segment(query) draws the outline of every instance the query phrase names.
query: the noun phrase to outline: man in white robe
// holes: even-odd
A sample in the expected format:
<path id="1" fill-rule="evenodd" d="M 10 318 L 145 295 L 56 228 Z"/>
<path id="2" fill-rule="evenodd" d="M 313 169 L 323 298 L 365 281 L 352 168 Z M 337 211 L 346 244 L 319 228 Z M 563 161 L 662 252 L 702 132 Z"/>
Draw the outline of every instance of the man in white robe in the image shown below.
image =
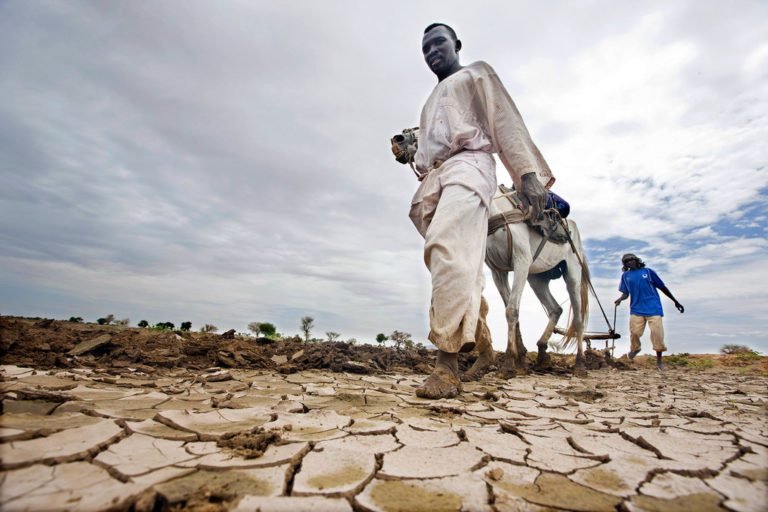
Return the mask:
<path id="1" fill-rule="evenodd" d="M 421 183 L 412 201 L 410 217 L 419 232 L 425 239 L 424 258 L 432 278 L 429 339 L 438 349 L 435 370 L 415 393 L 422 398 L 443 398 L 455 396 L 461 391 L 457 359 L 458 353 L 473 350 L 484 283 L 483 268 L 489 209 L 496 187 L 495 162 L 493 154 L 497 154 L 511 176 L 534 223 L 545 206 L 546 190 L 556 181 L 540 152 L 531 139 L 518 110 L 493 69 L 483 61 L 464 66 L 458 61 L 461 44 L 452 28 L 442 24 L 432 24 L 426 28 L 422 41 L 422 52 L 428 66 L 438 78 L 438 83 L 425 104 L 420 118 L 418 151 L 415 156 L 415 164 Z"/>

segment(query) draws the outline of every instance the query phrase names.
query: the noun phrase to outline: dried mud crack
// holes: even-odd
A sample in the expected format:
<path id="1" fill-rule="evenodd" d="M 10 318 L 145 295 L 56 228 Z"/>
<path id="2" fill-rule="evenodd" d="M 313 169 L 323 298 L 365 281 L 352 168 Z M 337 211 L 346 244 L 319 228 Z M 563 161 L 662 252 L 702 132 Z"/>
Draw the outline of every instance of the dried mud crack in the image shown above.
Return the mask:
<path id="1" fill-rule="evenodd" d="M 591 371 L 586 379 L 572 378 L 565 357 L 557 371 L 502 380 L 492 371 L 477 382 L 466 382 L 464 392 L 455 399 L 428 401 L 413 394 L 426 375 L 413 370 L 431 365 L 431 354 L 338 344 L 307 345 L 291 339 L 266 343 L 186 334 L 137 332 L 86 325 L 72 328 L 61 322 L 1 318 L 3 414 L 0 418 L 0 509 L 5 510 L 212 510 L 383 511 L 406 510 L 705 510 L 762 511 L 768 491 L 768 378 L 761 368 L 669 369 L 659 373 L 640 361 L 626 372 L 609 365 Z M 469 368 L 473 359 L 465 357 L 461 368 Z"/>

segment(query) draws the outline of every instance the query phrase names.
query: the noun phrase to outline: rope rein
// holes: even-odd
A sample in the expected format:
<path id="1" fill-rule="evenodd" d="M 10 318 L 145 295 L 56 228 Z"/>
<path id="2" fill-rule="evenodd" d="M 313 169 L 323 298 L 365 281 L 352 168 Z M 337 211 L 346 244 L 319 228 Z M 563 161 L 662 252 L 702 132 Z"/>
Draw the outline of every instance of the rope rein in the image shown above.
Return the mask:
<path id="1" fill-rule="evenodd" d="M 597 302 L 603 316 L 606 322 L 610 334 L 616 333 L 608 320 L 607 316 L 591 282 L 591 276 L 587 278 L 587 283 L 589 288 Z M 558 212 L 559 222 L 563 225 L 568 241 L 582 268 L 584 268 L 584 262 L 576 249 L 565 220 L 560 217 Z M 615 326 L 615 314 L 616 310 L 614 310 L 614 328 Z"/>

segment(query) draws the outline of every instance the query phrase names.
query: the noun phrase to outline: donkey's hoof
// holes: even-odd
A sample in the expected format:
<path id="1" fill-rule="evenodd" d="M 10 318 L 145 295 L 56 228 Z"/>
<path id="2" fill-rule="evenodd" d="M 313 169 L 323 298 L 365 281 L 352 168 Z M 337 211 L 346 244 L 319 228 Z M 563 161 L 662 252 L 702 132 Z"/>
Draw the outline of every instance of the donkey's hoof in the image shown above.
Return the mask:
<path id="1" fill-rule="evenodd" d="M 552 364 L 551 358 L 549 354 L 545 352 L 539 352 L 536 360 L 534 364 L 535 368 L 542 369 L 546 369 L 551 368 Z"/>
<path id="2" fill-rule="evenodd" d="M 588 375 L 586 368 L 583 366 L 575 366 L 574 369 L 573 373 L 575 377 L 582 378 L 586 378 Z"/>
<path id="3" fill-rule="evenodd" d="M 515 368 L 507 367 L 503 367 L 505 368 L 501 368 L 498 372 L 498 375 L 502 378 L 506 380 L 515 378 L 518 374 L 518 370 Z"/>

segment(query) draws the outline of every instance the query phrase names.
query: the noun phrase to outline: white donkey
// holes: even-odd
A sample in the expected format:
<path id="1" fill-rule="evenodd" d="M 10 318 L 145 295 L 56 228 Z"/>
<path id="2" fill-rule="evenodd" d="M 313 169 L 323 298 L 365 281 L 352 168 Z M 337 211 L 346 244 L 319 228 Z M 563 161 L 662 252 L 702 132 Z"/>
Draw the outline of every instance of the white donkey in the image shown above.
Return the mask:
<path id="1" fill-rule="evenodd" d="M 508 327 L 508 343 L 503 371 L 509 376 L 514 376 L 518 367 L 525 371 L 525 351 L 519 329 L 521 296 L 527 281 L 547 312 L 549 321 L 537 343 L 538 353 L 537 364 L 543 364 L 548 358 L 546 351 L 549 340 L 563 311 L 550 292 L 549 281 L 560 275 L 564 277 L 572 308 L 571 323 L 565 333 L 564 347 L 577 343 L 577 352 L 574 374 L 581 377 L 586 375 L 586 371 L 582 345 L 588 307 L 589 272 L 579 231 L 574 221 L 565 219 L 571 241 L 559 245 L 548 241 L 544 244 L 542 234 L 524 222 L 503 222 L 504 218 L 521 217 L 521 212 L 516 207 L 508 191 L 499 186 L 499 191 L 492 204 L 486 250 L 486 263 L 490 267 L 494 282 L 505 304 Z M 473 378 L 492 361 L 492 348 L 479 343 L 480 356 L 475 364 L 468 372 L 468 377 Z M 508 280 L 508 273 L 513 271 L 514 275 L 511 289 Z M 498 229 L 494 229 L 494 220 L 502 220 Z"/>

